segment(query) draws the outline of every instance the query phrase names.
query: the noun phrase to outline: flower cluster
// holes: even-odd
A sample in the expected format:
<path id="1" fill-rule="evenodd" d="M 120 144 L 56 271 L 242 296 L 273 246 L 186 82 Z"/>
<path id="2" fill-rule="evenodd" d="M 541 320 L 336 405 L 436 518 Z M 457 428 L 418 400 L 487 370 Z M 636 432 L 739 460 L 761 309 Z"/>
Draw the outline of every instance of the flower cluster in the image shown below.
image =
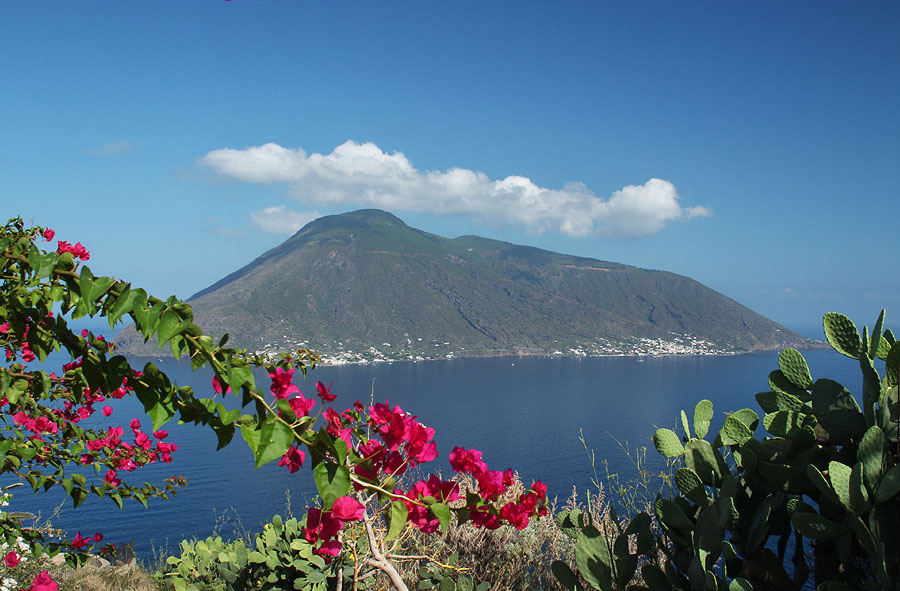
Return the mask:
<path id="1" fill-rule="evenodd" d="M 404 491 L 396 485 L 396 480 L 410 468 L 438 458 L 434 429 L 424 425 L 397 405 L 392 406 L 387 402 L 373 404 L 364 415 L 365 408 L 358 401 L 341 413 L 326 405 L 336 399 L 331 387 L 317 381 L 316 392 L 324 405 L 319 414 L 324 420 L 324 431 L 336 440 L 343 440 L 351 451 L 346 460 L 353 486 L 358 493 L 374 486 L 381 490 L 387 485 L 394 499 L 401 500 L 406 509 L 408 522 L 424 533 L 436 532 L 442 525 L 432 506 L 439 503 L 444 507 L 441 512 L 454 511 L 462 521 L 467 520 L 476 527 L 495 529 L 506 522 L 517 529 L 525 529 L 532 517 L 547 514 L 546 486 L 539 480 L 516 499 L 500 506 L 499 499 L 513 483 L 515 476 L 512 470 L 501 471 L 489 470 L 480 451 L 455 447 L 448 458 L 454 471 L 471 476 L 477 486 L 477 494 L 462 497 L 459 482 L 432 475 Z M 348 496 L 339 498 L 330 510 L 310 509 L 307 516 L 306 540 L 316 546 L 315 553 L 327 556 L 337 555 L 342 547 L 336 536 L 345 522 L 363 518 L 370 500 L 363 504 Z M 276 400 L 287 400 L 297 420 L 308 416 L 316 400 L 306 399 L 292 382 L 293 371 L 276 369 L 268 373 L 272 383 L 270 390 Z M 277 464 L 293 473 L 299 470 L 306 458 L 299 442 L 294 442 Z M 336 462 L 337 457 L 326 451 L 324 462 Z M 305 445 L 312 447 L 320 440 L 321 434 Z"/>
<path id="2" fill-rule="evenodd" d="M 332 557 L 338 555 L 342 546 L 340 541 L 335 539 L 345 522 L 362 520 L 365 512 L 365 506 L 351 496 L 344 496 L 335 500 L 331 509 L 326 512 L 316 508 L 309 509 L 307 515 L 306 526 L 303 531 L 306 541 L 317 548 L 312 552 L 325 557 Z"/>
<path id="3" fill-rule="evenodd" d="M 61 254 L 66 253 L 71 253 L 74 258 L 78 258 L 85 261 L 90 259 L 90 254 L 83 245 L 79 242 L 74 245 L 72 245 L 65 241 L 58 241 L 57 253 Z"/>

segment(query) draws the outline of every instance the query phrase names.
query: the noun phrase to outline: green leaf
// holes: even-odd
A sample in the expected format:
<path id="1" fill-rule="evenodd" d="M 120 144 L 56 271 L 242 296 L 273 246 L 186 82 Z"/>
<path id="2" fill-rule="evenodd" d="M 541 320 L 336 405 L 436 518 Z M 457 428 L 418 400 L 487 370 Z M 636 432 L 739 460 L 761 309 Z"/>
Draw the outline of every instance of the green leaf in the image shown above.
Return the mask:
<path id="1" fill-rule="evenodd" d="M 388 514 L 389 528 L 385 540 L 391 540 L 398 536 L 403 530 L 407 522 L 408 516 L 408 509 L 405 503 L 401 500 L 396 500 L 391 502 Z"/>
<path id="2" fill-rule="evenodd" d="M 274 460 L 282 457 L 288 450 L 295 438 L 293 430 L 288 426 L 273 418 L 261 427 L 258 445 L 255 452 L 256 466 L 258 468 Z"/>
<path id="3" fill-rule="evenodd" d="M 442 531 L 446 534 L 449 530 L 451 511 L 449 507 L 442 503 L 435 503 L 430 505 L 429 509 L 435 516 L 439 520 Z"/>
<path id="4" fill-rule="evenodd" d="M 35 277 L 38 279 L 42 279 L 50 276 L 55 268 L 59 260 L 59 254 L 55 252 L 51 252 L 39 257 L 38 265 L 35 265 L 32 261 L 31 265 L 35 270 Z"/>
<path id="5" fill-rule="evenodd" d="M 161 400 L 146 411 L 153 422 L 154 430 L 158 430 L 175 415 L 174 409 L 171 405 L 171 401 L 165 401 Z"/>
<path id="6" fill-rule="evenodd" d="M 249 447 L 256 455 L 256 451 L 259 445 L 260 434 L 260 430 L 257 429 L 255 424 L 248 423 L 240 425 L 242 436 Z"/>
<path id="7" fill-rule="evenodd" d="M 823 320 L 823 325 L 826 337 L 829 343 L 838 352 L 848 357 L 855 359 L 859 357 L 862 346 L 862 341 L 860 337 L 859 332 L 854 323 L 845 315 L 833 312 L 825 313 Z"/>
<path id="8" fill-rule="evenodd" d="M 705 437 L 709 430 L 711 420 L 713 417 L 713 403 L 706 399 L 698 402 L 694 409 L 693 424 L 696 437 L 701 438 Z"/>
<path id="9" fill-rule="evenodd" d="M 350 476 L 348 468 L 325 462 L 321 462 L 314 469 L 314 478 L 324 507 L 331 508 L 336 499 L 346 495 L 350 489 Z"/>
<path id="10" fill-rule="evenodd" d="M 75 509 L 79 506 L 87 499 L 88 495 L 87 491 L 81 488 L 74 488 L 69 494 L 73 500 L 74 506 Z"/>
<path id="11" fill-rule="evenodd" d="M 792 348 L 786 348 L 779 355 L 779 367 L 783 375 L 794 385 L 805 390 L 811 389 L 813 381 L 806 361 L 800 352 Z"/>
<path id="12" fill-rule="evenodd" d="M 653 437 L 654 444 L 659 453 L 665 457 L 676 457 L 681 456 L 684 452 L 684 447 L 678 435 L 672 429 L 659 428 L 655 433 Z"/>
<path id="13" fill-rule="evenodd" d="M 177 314 L 173 310 L 168 310 L 162 314 L 159 321 L 158 328 L 158 342 L 160 348 L 171 339 L 174 335 L 178 334 L 183 327 Z"/>

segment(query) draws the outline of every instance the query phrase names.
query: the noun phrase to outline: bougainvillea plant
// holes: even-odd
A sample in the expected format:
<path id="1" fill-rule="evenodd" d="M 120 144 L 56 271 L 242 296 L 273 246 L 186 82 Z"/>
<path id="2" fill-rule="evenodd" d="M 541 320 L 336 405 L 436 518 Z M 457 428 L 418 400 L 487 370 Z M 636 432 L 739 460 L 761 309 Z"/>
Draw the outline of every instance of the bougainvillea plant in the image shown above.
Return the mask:
<path id="1" fill-rule="evenodd" d="M 294 473 L 310 465 L 322 504 L 308 512 L 304 534 L 317 553 L 331 559 L 342 552 L 341 532 L 346 522 L 360 522 L 366 529 L 370 564 L 385 571 L 397 588 L 406 588 L 381 547 L 409 526 L 427 533 L 447 528 L 452 516 L 476 527 L 495 528 L 505 523 L 521 529 L 535 516 L 546 513 L 546 486 L 536 481 L 518 500 L 498 506 L 498 500 L 512 482 L 513 472 L 489 470 L 478 451 L 455 447 L 448 457 L 455 472 L 470 475 L 477 486 L 463 493 L 455 480 L 442 480 L 433 474 L 403 490 L 400 477 L 409 469 L 437 458 L 434 430 L 420 423 L 415 416 L 385 402 L 367 408 L 357 401 L 340 412 L 331 405 L 338 399 L 331 386 L 316 383 L 316 397 L 306 398 L 293 382 L 295 371 L 305 374 L 319 359 L 306 349 L 270 357 L 227 346 L 228 334 L 214 340 L 194 323 L 191 306 L 173 296 L 163 301 L 119 279 L 95 276 L 84 263 L 91 253 L 79 242 L 56 241 L 53 230 L 27 226 L 17 217 L 7 223 L 0 234 L 0 346 L 5 350 L 6 362 L 0 369 L 0 474 L 16 475 L 37 490 L 61 487 L 78 507 L 90 494 L 110 499 L 120 507 L 127 498 L 146 505 L 148 498 L 172 496 L 185 480 L 174 476 L 158 486 L 127 484 L 129 473 L 151 462 L 169 462 L 178 446 L 168 441 L 163 425 L 172 418 L 214 430 L 220 448 L 231 443 L 237 430 L 253 452 L 256 468 L 273 461 Z M 160 348 L 169 347 L 176 358 L 186 358 L 194 371 L 206 367 L 215 374 L 208 393 L 175 383 L 152 362 L 138 369 L 105 338 L 89 331 L 73 332 L 67 322 L 87 316 L 106 318 L 111 329 L 129 320 L 146 342 L 155 339 Z M 0 518 L 1 533 L 10 547 L 24 540 L 35 554 L 65 550 L 71 562 L 84 561 L 102 535 L 49 542 L 8 513 Z M 115 401 L 125 396 L 137 396 L 154 425 L 145 429 L 135 417 L 125 427 L 85 428 L 80 422 L 98 411 L 109 418 Z M 54 373 L 41 365 L 52 351 L 63 353 L 70 360 Z M 221 399 L 225 396 L 239 396 L 243 408 L 227 410 Z M 259 384 L 252 372 L 256 368 L 266 369 L 270 384 Z"/>

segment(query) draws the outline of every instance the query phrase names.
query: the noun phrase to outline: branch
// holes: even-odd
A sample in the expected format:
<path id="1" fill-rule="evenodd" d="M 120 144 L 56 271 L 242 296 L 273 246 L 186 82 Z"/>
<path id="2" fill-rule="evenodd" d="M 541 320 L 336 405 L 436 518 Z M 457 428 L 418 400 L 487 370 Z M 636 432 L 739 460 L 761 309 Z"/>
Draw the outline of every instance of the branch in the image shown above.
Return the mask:
<path id="1" fill-rule="evenodd" d="M 395 568 L 381 552 L 378 545 L 372 525 L 371 519 L 367 512 L 363 517 L 372 558 L 366 559 L 366 564 L 377 568 L 386 574 L 397 591 L 409 591 L 406 585 Z"/>

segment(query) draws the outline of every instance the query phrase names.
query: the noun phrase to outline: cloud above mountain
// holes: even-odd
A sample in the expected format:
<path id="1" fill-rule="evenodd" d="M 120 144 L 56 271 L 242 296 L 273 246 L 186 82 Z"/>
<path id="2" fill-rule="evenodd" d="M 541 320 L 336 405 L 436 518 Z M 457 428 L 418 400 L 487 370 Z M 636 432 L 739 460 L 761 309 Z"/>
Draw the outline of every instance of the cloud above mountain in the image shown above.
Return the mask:
<path id="1" fill-rule="evenodd" d="M 599 236 L 633 238 L 656 234 L 668 224 L 713 215 L 705 206 L 683 207 L 673 183 L 653 177 L 641 185 L 627 185 L 606 198 L 597 197 L 582 183 L 569 183 L 561 189 L 543 188 L 524 176 L 511 176 L 495 181 L 481 172 L 458 168 L 441 171 L 419 171 L 402 152 L 388 154 L 373 143 L 346 141 L 329 154 L 307 153 L 301 148 L 291 149 L 272 143 L 241 149 L 225 148 L 214 150 L 199 159 L 198 164 L 223 177 L 243 182 L 288 185 L 289 196 L 308 206 L 332 207 L 346 205 L 380 208 L 391 211 L 410 211 L 465 215 L 482 222 L 503 222 L 522 226 L 534 232 L 557 232 L 573 236 Z M 268 208 L 253 214 L 252 222 L 258 229 L 275 228 L 279 214 L 305 215 L 285 209 Z"/>

